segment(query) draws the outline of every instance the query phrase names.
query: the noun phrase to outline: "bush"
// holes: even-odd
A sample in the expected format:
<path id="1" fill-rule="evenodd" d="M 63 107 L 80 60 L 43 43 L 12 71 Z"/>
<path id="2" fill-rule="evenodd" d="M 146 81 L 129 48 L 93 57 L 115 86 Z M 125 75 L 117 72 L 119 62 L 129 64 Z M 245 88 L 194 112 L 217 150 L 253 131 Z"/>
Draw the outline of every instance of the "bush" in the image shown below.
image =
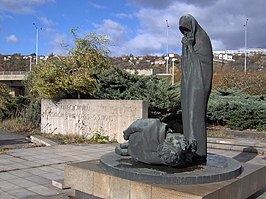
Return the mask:
<path id="1" fill-rule="evenodd" d="M 24 104 L 24 106 L 21 106 L 20 110 L 17 114 L 17 118 L 20 122 L 24 124 L 30 128 L 38 128 L 40 124 L 41 120 L 41 104 L 39 99 L 29 99 L 28 97 L 28 104 Z M 19 103 L 18 104 L 19 106 Z"/>
<path id="2" fill-rule="evenodd" d="M 232 129 L 244 130 L 245 129 L 256 129 L 261 131 L 266 130 L 266 101 L 264 96 L 254 96 L 248 95 L 238 91 L 227 91 L 225 92 L 221 91 L 217 91 L 211 95 L 208 106 L 208 110 L 207 114 L 208 122 L 213 124 L 226 125 Z"/>
<path id="3" fill-rule="evenodd" d="M 2 83 L 0 83 L 0 94 L 1 92 L 0 99 L 0 121 L 12 116 L 12 110 L 14 106 L 14 98 L 9 94 L 10 90 L 9 90 L 8 86 Z"/>
<path id="4" fill-rule="evenodd" d="M 109 70 L 97 75 L 98 87 L 94 94 L 94 98 L 105 99 L 110 99 L 141 100 L 145 100 L 149 102 L 149 118 L 158 118 L 162 121 L 166 122 L 178 117 L 178 113 L 180 110 L 180 90 L 176 86 L 172 86 L 166 81 L 155 76 L 144 76 L 134 75 L 130 74 L 125 71 L 115 68 Z"/>
<path id="5" fill-rule="evenodd" d="M 82 38 L 79 38 L 73 29 L 74 43 L 75 45 L 73 49 L 68 49 L 71 56 L 54 57 L 45 61 L 40 61 L 38 65 L 34 67 L 32 71 L 28 74 L 26 84 L 27 84 L 28 92 L 31 96 L 35 96 L 48 99 L 59 100 L 65 98 L 81 98 L 81 96 L 86 96 L 83 98 L 87 98 L 91 97 L 97 83 L 94 77 L 94 73 L 100 73 L 109 67 L 109 51 L 106 46 L 109 41 L 102 36 L 91 33 Z"/>
<path id="6" fill-rule="evenodd" d="M 265 95 L 266 93 L 266 73 L 260 72 L 250 72 L 246 73 L 237 71 L 239 72 L 233 72 L 222 74 L 224 73 L 218 74 L 214 74 L 214 86 L 220 89 L 226 90 L 227 89 L 231 89 L 240 90 L 244 92 L 245 93 L 252 95 Z"/>

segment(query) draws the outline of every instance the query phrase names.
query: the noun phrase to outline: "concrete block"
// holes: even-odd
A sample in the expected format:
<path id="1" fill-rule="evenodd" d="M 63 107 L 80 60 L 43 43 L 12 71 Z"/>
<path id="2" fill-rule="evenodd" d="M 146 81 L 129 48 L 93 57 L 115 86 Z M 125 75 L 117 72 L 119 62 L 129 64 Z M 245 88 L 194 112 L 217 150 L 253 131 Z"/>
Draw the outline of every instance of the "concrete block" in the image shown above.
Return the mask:
<path id="1" fill-rule="evenodd" d="M 42 100 L 41 105 L 41 130 L 43 133 L 66 134 L 84 135 L 90 137 L 99 131 L 102 135 L 108 135 L 111 139 L 115 139 L 119 142 L 124 142 L 123 136 L 122 132 L 131 124 L 136 120 L 148 117 L 148 102 L 140 100 L 85 100 L 65 99 L 55 103 L 50 100 Z"/>
<path id="2" fill-rule="evenodd" d="M 91 194 L 97 197 L 111 199 L 111 198 L 136 199 L 136 198 L 143 199 L 159 199 L 163 198 L 172 199 L 201 199 L 224 199 L 247 198 L 258 191 L 262 189 L 265 185 L 266 167 L 262 165 L 243 164 L 243 172 L 239 177 L 229 180 L 213 183 L 186 185 L 163 185 L 151 183 L 145 183 L 133 181 L 109 175 L 99 167 L 99 160 L 92 160 L 79 163 L 74 163 L 66 166 L 65 183 L 67 185 L 73 185 L 70 187 L 86 194 Z M 86 175 L 88 169 L 90 173 L 93 173 L 93 184 L 86 185 L 92 187 L 89 189 L 83 189 L 81 184 L 86 180 L 82 178 Z M 93 193 L 90 192 L 92 188 Z M 88 176 L 84 178 L 90 178 Z"/>
<path id="3" fill-rule="evenodd" d="M 102 198 L 110 198 L 110 178 L 111 176 L 96 172 L 94 172 L 93 190 L 93 195 Z"/>
<path id="4" fill-rule="evenodd" d="M 117 177 L 111 176 L 110 183 L 110 199 L 130 199 L 130 182 L 129 180 L 125 180 Z"/>
<path id="5" fill-rule="evenodd" d="M 83 169 L 78 167 L 74 167 L 70 165 L 65 165 L 64 174 L 64 186 L 69 187 L 70 187 L 73 189 L 79 190 L 86 193 L 91 194 L 93 193 L 93 172 L 89 170 Z"/>
<path id="6" fill-rule="evenodd" d="M 151 189 L 153 187 L 149 184 L 144 184 L 137 182 L 131 181 L 130 192 L 130 199 L 150 199 L 151 197 Z"/>

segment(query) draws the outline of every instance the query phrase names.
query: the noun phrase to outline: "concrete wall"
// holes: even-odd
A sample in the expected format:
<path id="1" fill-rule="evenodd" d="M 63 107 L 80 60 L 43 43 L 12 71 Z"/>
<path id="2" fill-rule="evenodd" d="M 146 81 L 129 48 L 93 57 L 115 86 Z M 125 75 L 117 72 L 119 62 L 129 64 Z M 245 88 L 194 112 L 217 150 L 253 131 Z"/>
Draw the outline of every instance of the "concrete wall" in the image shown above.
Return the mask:
<path id="1" fill-rule="evenodd" d="M 90 100 L 66 99 L 55 103 L 50 100 L 42 100 L 41 107 L 41 130 L 43 133 L 68 134 L 75 134 L 92 136 L 94 133 L 99 132 L 104 135 L 108 135 L 112 138 L 115 138 L 119 143 L 124 141 L 122 132 L 133 122 L 137 119 L 148 117 L 148 104 L 146 101 L 138 100 Z"/>
<path id="2" fill-rule="evenodd" d="M 135 74 L 137 72 L 138 75 L 153 75 L 154 73 L 153 69 L 124 69 L 131 74 Z"/>

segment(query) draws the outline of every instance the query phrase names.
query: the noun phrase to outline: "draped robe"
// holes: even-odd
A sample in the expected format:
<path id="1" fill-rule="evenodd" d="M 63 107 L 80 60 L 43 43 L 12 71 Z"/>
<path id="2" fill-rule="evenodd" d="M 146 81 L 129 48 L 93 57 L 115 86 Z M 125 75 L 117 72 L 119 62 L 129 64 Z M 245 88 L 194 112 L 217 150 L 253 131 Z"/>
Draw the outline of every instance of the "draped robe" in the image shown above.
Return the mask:
<path id="1" fill-rule="evenodd" d="M 209 97 L 212 85 L 213 63 L 213 56 L 211 43 L 208 35 L 207 34 L 198 23 L 192 15 L 185 15 L 180 18 L 179 27 L 184 36 L 182 40 L 182 59 L 181 66 L 182 70 L 181 87 L 181 105 L 182 111 L 183 133 L 188 141 L 191 143 L 196 143 L 197 147 L 196 154 L 202 157 L 206 157 L 207 155 L 206 116 L 208 99 Z"/>

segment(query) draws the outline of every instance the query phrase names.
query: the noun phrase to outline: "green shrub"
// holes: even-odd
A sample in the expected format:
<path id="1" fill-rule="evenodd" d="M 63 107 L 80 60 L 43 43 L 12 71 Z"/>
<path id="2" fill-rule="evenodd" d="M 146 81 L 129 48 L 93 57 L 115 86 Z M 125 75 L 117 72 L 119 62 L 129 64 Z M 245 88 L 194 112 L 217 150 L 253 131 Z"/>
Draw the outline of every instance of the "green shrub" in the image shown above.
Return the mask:
<path id="1" fill-rule="evenodd" d="M 9 90 L 8 86 L 2 83 L 0 83 L 0 94 L 1 92 L 0 99 L 0 121 L 10 117 L 12 116 L 12 110 L 14 107 L 14 98 L 9 94 L 10 90 Z"/>
<path id="2" fill-rule="evenodd" d="M 175 86 L 171 86 L 169 82 L 155 76 L 144 76 L 134 75 L 130 74 L 125 71 L 115 68 L 113 68 L 108 70 L 101 74 L 97 74 L 98 85 L 97 89 L 94 94 L 94 98 L 105 99 L 110 99 L 139 100 L 145 100 L 149 102 L 149 107 L 148 111 L 150 118 L 158 118 L 162 121 L 166 122 L 173 119 L 173 118 L 177 118 L 177 114 L 180 109 L 180 93 L 179 88 Z"/>
<path id="3" fill-rule="evenodd" d="M 83 38 L 79 38 L 73 29 L 74 42 L 74 46 L 72 49 L 68 49 L 70 56 L 55 57 L 44 61 L 40 61 L 37 66 L 33 67 L 32 71 L 28 74 L 26 83 L 28 92 L 31 96 L 39 97 L 47 99 L 59 100 L 65 98 L 81 98 L 82 95 L 88 98 L 91 97 L 97 83 L 94 77 L 94 73 L 99 73 L 109 67 L 109 51 L 106 46 L 109 41 L 103 36 L 90 33 Z"/>
<path id="4" fill-rule="evenodd" d="M 11 108 L 9 109 L 10 113 L 10 117 L 15 119 L 15 120 L 28 128 L 35 128 L 39 127 L 41 116 L 41 109 L 40 100 L 38 99 L 31 98 L 27 96 L 19 96 L 15 98 L 14 99 L 14 100 Z"/>
<path id="5" fill-rule="evenodd" d="M 266 101 L 264 96 L 253 96 L 242 93 L 238 91 L 227 91 L 225 92 L 219 91 L 212 94 L 209 101 L 208 108 L 207 118 L 209 123 L 222 125 L 226 125 L 232 129 L 240 129 L 238 130 L 249 129 L 266 130 Z"/>

